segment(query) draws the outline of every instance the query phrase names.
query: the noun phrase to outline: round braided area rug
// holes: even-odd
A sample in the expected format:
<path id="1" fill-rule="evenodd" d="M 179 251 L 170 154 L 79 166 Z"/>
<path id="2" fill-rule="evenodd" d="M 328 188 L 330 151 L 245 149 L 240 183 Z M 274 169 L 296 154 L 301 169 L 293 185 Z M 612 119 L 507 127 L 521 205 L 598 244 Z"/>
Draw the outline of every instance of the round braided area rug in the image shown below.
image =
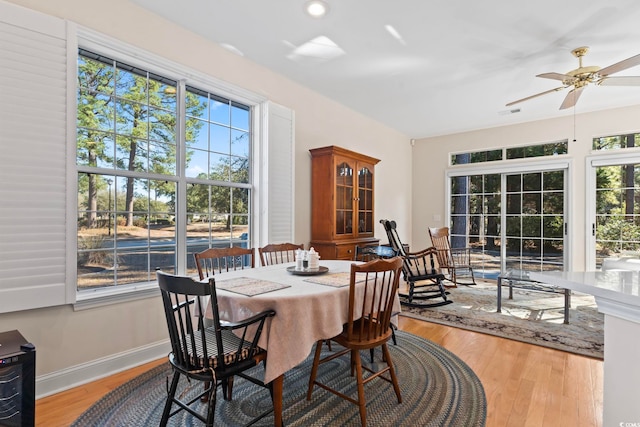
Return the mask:
<path id="1" fill-rule="evenodd" d="M 486 418 L 486 400 L 482 384 L 473 371 L 453 353 L 427 340 L 402 331 L 396 331 L 398 345 L 388 344 L 399 381 L 403 402 L 398 404 L 392 385 L 382 379 L 375 379 L 364 386 L 367 405 L 367 425 L 372 426 L 408 425 L 417 426 L 484 426 Z M 172 373 L 169 364 L 154 368 L 115 389 L 97 402 L 81 415 L 71 426 L 77 427 L 92 426 L 155 426 L 159 424 L 166 396 L 166 380 Z M 312 358 L 311 357 L 284 375 L 283 418 L 286 426 L 360 426 L 358 407 L 318 387 L 314 387 L 311 401 L 305 400 Z M 223 401 L 219 388 L 215 422 L 216 426 L 238 426 L 247 424 L 258 415 L 273 408 L 268 390 L 236 377 L 233 389 L 233 401 Z M 320 366 L 318 374 L 319 380 L 357 399 L 356 379 L 349 375 L 349 356 L 335 359 Z M 169 420 L 169 426 L 201 426 L 201 422 L 182 411 Z M 184 397 L 202 390 L 202 383 L 181 381 L 178 393 Z M 255 424 L 261 426 L 273 425 L 272 414 Z M 384 365 L 380 349 L 376 349 L 374 364 Z M 361 356 L 364 364 L 370 364 L 369 351 L 362 351 Z M 332 350 L 336 351 L 340 347 L 332 342 Z M 322 353 L 326 354 L 330 351 L 324 345 Z M 253 369 L 263 370 L 261 366 Z"/>

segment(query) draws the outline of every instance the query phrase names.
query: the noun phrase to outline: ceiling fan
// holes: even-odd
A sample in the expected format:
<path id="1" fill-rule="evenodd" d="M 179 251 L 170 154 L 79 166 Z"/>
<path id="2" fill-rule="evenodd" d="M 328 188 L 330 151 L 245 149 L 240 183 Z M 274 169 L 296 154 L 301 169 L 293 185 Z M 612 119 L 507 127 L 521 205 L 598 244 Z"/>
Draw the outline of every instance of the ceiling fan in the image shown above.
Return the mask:
<path id="1" fill-rule="evenodd" d="M 604 68 L 596 66 L 583 66 L 582 59 L 584 55 L 588 52 L 588 47 L 578 47 L 570 52 L 579 60 L 579 67 L 564 74 L 553 72 L 540 74 L 535 77 L 538 77 L 561 81 L 563 85 L 559 87 L 526 97 L 506 104 L 507 107 L 524 101 L 567 88 L 572 87 L 560 107 L 561 110 L 569 108 L 574 106 L 586 86 L 592 83 L 599 85 L 624 86 L 640 86 L 640 76 L 621 76 L 611 77 L 610 75 L 640 64 L 640 54 L 634 56 Z"/>

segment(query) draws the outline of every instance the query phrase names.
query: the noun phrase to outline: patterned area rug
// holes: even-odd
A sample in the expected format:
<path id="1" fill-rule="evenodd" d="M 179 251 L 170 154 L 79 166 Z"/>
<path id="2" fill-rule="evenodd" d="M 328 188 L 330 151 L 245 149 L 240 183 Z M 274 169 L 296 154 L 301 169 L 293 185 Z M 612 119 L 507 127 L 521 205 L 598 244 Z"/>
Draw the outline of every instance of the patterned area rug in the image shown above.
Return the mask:
<path id="1" fill-rule="evenodd" d="M 461 286 L 449 289 L 452 304 L 434 308 L 403 308 L 403 315 L 433 322 L 557 349 L 596 358 L 602 359 L 604 347 L 604 322 L 602 313 L 598 313 L 593 296 L 573 292 L 571 299 L 570 324 L 563 324 L 564 295 L 560 294 L 514 289 L 514 300 L 508 300 L 508 287 L 502 286 L 502 313 L 496 313 L 497 291 L 495 282 L 480 282 L 474 286 Z"/>
<path id="2" fill-rule="evenodd" d="M 367 420 L 369 426 L 411 425 L 416 426 L 484 426 L 486 418 L 486 401 L 483 387 L 474 372 L 459 358 L 445 349 L 429 341 L 402 331 L 396 331 L 398 345 L 388 344 L 397 372 L 404 402 L 398 404 L 391 384 L 377 378 L 364 386 L 367 400 Z M 166 395 L 166 378 L 171 372 L 168 366 L 162 365 L 151 370 L 115 389 L 93 405 L 73 423 L 73 427 L 98 426 L 158 426 Z M 314 389 L 311 402 L 305 399 L 311 363 L 311 357 L 287 373 L 284 380 L 283 415 L 285 426 L 360 426 L 358 407 L 318 387 Z M 217 400 L 215 426 L 234 426 L 245 425 L 254 417 L 273 407 L 268 391 L 238 378 L 233 387 L 234 401 Z M 357 396 L 355 381 L 349 374 L 348 357 L 342 357 L 320 366 L 318 377 L 352 396 Z M 169 426 L 189 426 L 202 424 L 183 412 L 170 420 Z M 185 394 L 200 390 L 201 384 L 189 384 L 185 382 L 181 386 Z M 273 425 L 273 419 L 271 414 L 256 424 L 262 426 Z M 368 351 L 362 353 L 363 362 L 370 361 Z M 381 353 L 378 349 L 375 354 L 378 364 Z M 332 350 L 340 347 L 333 343 Z"/>

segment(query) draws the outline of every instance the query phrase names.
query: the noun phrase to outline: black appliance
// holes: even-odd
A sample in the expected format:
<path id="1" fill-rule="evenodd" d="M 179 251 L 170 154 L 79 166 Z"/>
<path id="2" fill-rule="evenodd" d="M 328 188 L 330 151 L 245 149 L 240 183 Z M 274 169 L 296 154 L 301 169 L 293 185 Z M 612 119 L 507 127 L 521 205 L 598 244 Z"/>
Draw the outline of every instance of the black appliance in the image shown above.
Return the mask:
<path id="1" fill-rule="evenodd" d="M 27 341 L 17 330 L 0 332 L 0 427 L 24 427 L 35 426 L 35 346 Z"/>

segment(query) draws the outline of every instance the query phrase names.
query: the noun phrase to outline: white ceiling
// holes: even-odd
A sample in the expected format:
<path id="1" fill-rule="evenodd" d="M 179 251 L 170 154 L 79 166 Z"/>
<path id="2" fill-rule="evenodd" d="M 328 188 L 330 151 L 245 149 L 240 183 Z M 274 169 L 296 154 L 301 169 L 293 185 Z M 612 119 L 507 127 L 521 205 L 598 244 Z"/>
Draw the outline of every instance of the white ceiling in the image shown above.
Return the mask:
<path id="1" fill-rule="evenodd" d="M 413 138 L 417 138 L 574 114 L 574 109 L 558 110 L 568 90 L 556 92 L 509 107 L 505 103 L 560 86 L 560 82 L 534 77 L 545 72 L 564 73 L 578 67 L 578 62 L 569 51 L 580 46 L 591 47 L 582 65 L 607 66 L 640 53 L 640 2 L 636 0 L 608 0 L 604 2 L 588 0 L 482 0 L 326 0 L 330 7 L 329 13 L 322 19 L 308 17 L 304 11 L 305 0 L 132 0 L 133 2 L 217 43 L 234 47 L 248 59 L 265 66 Z M 582 94 L 575 111 L 579 113 L 640 103 L 640 87 L 620 87 L 589 85 Z M 328 37 L 344 51 L 343 55 L 325 61 L 293 53 L 294 49 L 319 36 Z M 640 75 L 639 65 L 615 75 Z M 395 39 L 385 28 L 386 24 L 394 27 L 403 40 Z M 522 111 L 514 114 L 504 113 L 517 107 Z"/>

